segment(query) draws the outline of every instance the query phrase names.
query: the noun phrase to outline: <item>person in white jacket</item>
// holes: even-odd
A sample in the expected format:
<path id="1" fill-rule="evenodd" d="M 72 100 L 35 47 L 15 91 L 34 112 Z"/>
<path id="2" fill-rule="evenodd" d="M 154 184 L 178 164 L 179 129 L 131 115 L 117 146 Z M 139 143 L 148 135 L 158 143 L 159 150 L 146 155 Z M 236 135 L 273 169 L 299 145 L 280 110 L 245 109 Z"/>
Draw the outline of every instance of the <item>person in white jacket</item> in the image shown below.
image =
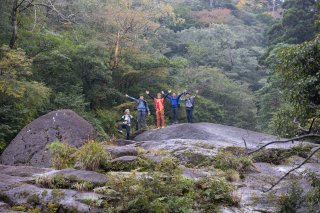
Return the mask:
<path id="1" fill-rule="evenodd" d="M 133 118 L 134 117 L 130 115 L 130 111 L 131 110 L 127 109 L 124 111 L 124 115 L 121 118 L 122 123 L 120 124 L 118 128 L 118 132 L 122 133 L 124 128 L 125 130 L 126 128 L 126 139 L 129 140 L 130 138 L 131 122 L 131 121 Z"/>

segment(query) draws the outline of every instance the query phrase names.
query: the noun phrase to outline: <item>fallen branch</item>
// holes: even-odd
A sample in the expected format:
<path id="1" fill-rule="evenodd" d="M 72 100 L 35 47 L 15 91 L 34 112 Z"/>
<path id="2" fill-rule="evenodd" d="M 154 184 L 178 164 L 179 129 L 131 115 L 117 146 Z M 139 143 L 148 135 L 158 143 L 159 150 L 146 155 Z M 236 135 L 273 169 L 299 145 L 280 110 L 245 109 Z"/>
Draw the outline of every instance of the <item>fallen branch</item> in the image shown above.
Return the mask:
<path id="1" fill-rule="evenodd" d="M 310 134 L 306 135 L 300 136 L 285 140 L 281 140 L 273 141 L 270 142 L 265 144 L 259 148 L 255 150 L 248 153 L 249 155 L 257 152 L 270 145 L 278 143 L 279 144 L 287 143 L 290 142 L 294 143 L 294 141 L 297 141 L 308 138 L 320 138 L 320 134 Z M 312 142 L 318 144 L 320 143 L 320 142 Z"/>
<path id="2" fill-rule="evenodd" d="M 320 147 L 319 147 L 313 151 L 301 164 L 296 167 L 295 167 L 290 170 L 275 183 L 267 190 L 263 191 L 265 192 L 269 192 L 270 191 L 284 179 L 292 172 L 300 168 L 315 154 L 320 150 Z"/>

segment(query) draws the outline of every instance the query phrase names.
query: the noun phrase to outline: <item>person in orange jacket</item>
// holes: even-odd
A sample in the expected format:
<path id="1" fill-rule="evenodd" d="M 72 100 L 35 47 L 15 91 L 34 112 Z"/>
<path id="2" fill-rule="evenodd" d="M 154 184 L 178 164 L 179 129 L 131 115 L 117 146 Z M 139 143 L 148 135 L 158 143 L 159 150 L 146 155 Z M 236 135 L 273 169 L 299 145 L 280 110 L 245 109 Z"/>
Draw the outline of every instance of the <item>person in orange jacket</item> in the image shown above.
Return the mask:
<path id="1" fill-rule="evenodd" d="M 164 101 L 166 97 L 167 97 L 169 93 L 167 95 L 163 96 L 162 97 L 161 93 L 157 93 L 157 98 L 155 98 L 151 95 L 150 95 L 149 91 L 146 91 L 146 94 L 154 101 L 156 108 L 156 112 L 157 128 L 160 129 L 162 125 L 162 128 L 166 127 L 165 126 L 164 109 Z"/>

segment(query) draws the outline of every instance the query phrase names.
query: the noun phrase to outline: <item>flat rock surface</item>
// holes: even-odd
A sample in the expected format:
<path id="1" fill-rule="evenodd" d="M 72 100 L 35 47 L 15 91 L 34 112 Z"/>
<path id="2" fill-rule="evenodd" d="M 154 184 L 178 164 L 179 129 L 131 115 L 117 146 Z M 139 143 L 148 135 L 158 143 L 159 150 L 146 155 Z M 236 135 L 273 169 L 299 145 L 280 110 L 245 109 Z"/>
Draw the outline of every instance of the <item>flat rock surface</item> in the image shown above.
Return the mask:
<path id="1" fill-rule="evenodd" d="M 48 150 L 46 148 L 47 144 L 57 140 L 67 143 L 75 147 L 79 147 L 85 143 L 88 139 L 93 139 L 96 137 L 96 133 L 92 125 L 74 112 L 70 110 L 57 110 L 59 111 L 54 111 L 40 117 L 29 124 L 20 131 L 20 132 L 5 150 L 1 157 L 1 163 L 8 165 L 25 165 L 43 167 L 50 167 L 50 159 Z"/>
<path id="2" fill-rule="evenodd" d="M 138 154 L 138 152 L 135 147 L 130 145 L 122 146 L 108 146 L 107 144 L 106 149 L 106 150 L 111 154 L 112 158 L 116 158 L 124 156 L 137 156 Z"/>
<path id="3" fill-rule="evenodd" d="M 103 185 L 107 182 L 107 178 L 106 175 L 92 171 L 81 170 L 71 169 L 62 169 L 64 170 L 59 170 L 46 173 L 43 174 L 46 175 L 55 175 L 59 174 L 64 176 L 66 177 L 71 176 L 75 176 L 78 180 L 89 181 L 95 184 L 99 185 Z"/>
<path id="4" fill-rule="evenodd" d="M 158 142 L 176 139 L 182 139 L 197 140 L 206 141 L 206 143 L 215 145 L 224 146 L 239 146 L 244 147 L 244 140 L 245 140 L 249 148 L 253 148 L 270 141 L 277 139 L 275 136 L 270 135 L 256 132 L 234 127 L 217 124 L 207 123 L 195 123 L 191 124 L 182 124 L 172 125 L 167 127 L 163 129 L 146 131 L 139 135 L 135 137 L 135 141 L 147 141 Z"/>

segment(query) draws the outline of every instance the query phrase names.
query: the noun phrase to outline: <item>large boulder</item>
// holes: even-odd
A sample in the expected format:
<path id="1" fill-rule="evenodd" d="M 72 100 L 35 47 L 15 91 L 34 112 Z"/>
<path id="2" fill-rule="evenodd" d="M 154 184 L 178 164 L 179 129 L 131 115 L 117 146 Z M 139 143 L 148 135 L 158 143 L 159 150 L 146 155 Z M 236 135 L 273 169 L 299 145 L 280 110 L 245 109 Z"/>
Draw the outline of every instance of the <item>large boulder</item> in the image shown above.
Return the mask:
<path id="1" fill-rule="evenodd" d="M 67 143 L 75 147 L 79 147 L 84 144 L 86 140 L 96 138 L 96 132 L 92 125 L 74 112 L 70 110 L 57 110 L 59 111 L 54 111 L 40 117 L 24 127 L 16 137 L 5 150 L 1 157 L 1 163 L 8 165 L 28 165 L 42 167 L 50 167 L 50 157 L 46 148 L 47 144 L 57 140 Z"/>
<path id="2" fill-rule="evenodd" d="M 269 141 L 277 139 L 275 136 L 270 135 L 256 132 L 234 127 L 224 125 L 208 123 L 198 123 L 190 124 L 184 123 L 186 124 L 180 124 L 169 126 L 167 128 L 156 130 L 146 131 L 139 135 L 135 137 L 135 140 L 141 142 L 150 141 L 154 142 L 163 143 L 168 140 L 183 141 L 203 141 L 211 145 L 222 146 L 224 147 L 229 146 L 244 146 L 244 140 L 249 148 L 253 148 L 261 145 Z M 288 146 L 287 144 L 281 146 L 284 148 Z M 276 147 L 279 148 L 279 145 Z"/>

